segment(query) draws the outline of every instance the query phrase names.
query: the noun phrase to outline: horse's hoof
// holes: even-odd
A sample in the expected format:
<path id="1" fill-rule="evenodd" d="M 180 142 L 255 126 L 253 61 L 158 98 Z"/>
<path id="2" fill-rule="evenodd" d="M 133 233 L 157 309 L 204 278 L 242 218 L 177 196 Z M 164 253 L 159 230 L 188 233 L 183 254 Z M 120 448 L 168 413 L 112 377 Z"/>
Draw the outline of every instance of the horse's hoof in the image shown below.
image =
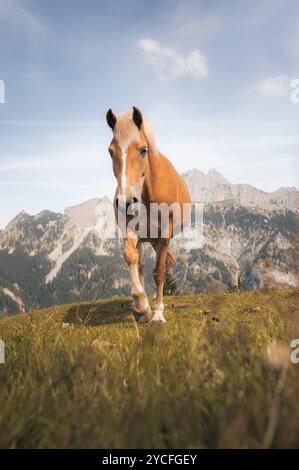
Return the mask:
<path id="1" fill-rule="evenodd" d="M 166 323 L 166 320 L 162 312 L 158 311 L 156 312 L 154 312 L 154 316 L 152 317 L 151 322 L 157 322 Z"/>
<path id="2" fill-rule="evenodd" d="M 166 323 L 166 321 L 164 315 L 163 316 L 164 310 L 164 306 L 163 302 L 161 303 L 156 303 L 154 309 L 154 313 L 151 321 L 161 322 Z"/>

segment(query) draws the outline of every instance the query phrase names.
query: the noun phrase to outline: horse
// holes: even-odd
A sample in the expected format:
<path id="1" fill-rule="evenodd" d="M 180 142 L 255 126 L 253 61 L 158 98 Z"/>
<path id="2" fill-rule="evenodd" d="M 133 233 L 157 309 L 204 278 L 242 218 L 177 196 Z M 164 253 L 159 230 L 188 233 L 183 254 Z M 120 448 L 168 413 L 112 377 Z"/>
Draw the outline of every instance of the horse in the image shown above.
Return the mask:
<path id="1" fill-rule="evenodd" d="M 132 111 L 120 113 L 117 117 L 110 108 L 106 114 L 107 125 L 113 130 L 113 137 L 108 149 L 112 162 L 113 172 L 117 182 L 117 186 L 113 203 L 116 220 L 119 224 L 120 207 L 124 202 L 126 225 L 131 219 L 128 208 L 137 203 L 142 203 L 148 211 L 152 205 L 164 204 L 168 207 L 177 207 L 181 209 L 191 204 L 191 197 L 187 186 L 181 175 L 179 175 L 170 161 L 157 149 L 155 135 L 152 127 L 137 107 L 133 106 Z M 182 210 L 172 209 L 168 214 L 167 230 L 161 227 L 161 217 L 157 219 L 158 229 L 153 237 L 148 231 L 142 237 L 132 230 L 128 230 L 124 237 L 124 257 L 129 267 L 131 284 L 131 294 L 133 298 L 133 309 L 138 320 L 142 323 L 153 321 L 165 322 L 164 311 L 163 292 L 166 275 L 166 270 L 174 268 L 174 258 L 169 249 L 170 240 L 174 235 L 174 226 L 182 227 L 188 220 L 189 215 L 182 217 Z M 156 287 L 154 298 L 154 305 L 152 310 L 144 288 L 144 266 L 142 258 L 142 246 L 143 242 L 150 242 L 156 253 L 156 262 L 153 274 Z M 152 219 L 147 216 L 147 229 L 153 225 Z"/>

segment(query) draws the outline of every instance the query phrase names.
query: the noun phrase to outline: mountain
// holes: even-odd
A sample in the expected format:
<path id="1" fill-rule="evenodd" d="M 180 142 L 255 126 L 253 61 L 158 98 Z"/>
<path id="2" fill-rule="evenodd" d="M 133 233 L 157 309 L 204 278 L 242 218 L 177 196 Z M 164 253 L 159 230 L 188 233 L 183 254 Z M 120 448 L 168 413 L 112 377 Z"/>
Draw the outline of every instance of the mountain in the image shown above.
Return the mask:
<path id="1" fill-rule="evenodd" d="M 176 266 L 166 289 L 183 294 L 234 289 L 257 289 L 279 285 L 298 286 L 298 275 L 296 253 L 296 233 L 298 225 L 298 213 L 294 205 L 299 192 L 293 188 L 266 193 L 246 185 L 232 185 L 215 169 L 205 174 L 198 170 L 192 170 L 184 174 L 194 201 L 205 202 L 203 209 L 203 246 L 189 249 L 179 240 L 172 240 L 172 248 L 176 257 Z M 74 207 L 67 208 L 63 214 L 45 211 L 33 216 L 22 211 L 0 233 L 0 312 L 5 315 L 51 305 L 105 297 L 130 294 L 129 273 L 123 258 L 122 240 L 109 233 L 114 217 L 109 199 L 105 197 L 92 199 Z M 154 261 L 152 249 L 148 246 L 145 250 L 146 279 L 148 292 L 153 290 L 152 272 Z M 277 205 L 273 203 L 275 194 Z"/>
<path id="2" fill-rule="evenodd" d="M 232 184 L 220 173 L 216 170 L 212 169 L 206 174 L 197 169 L 193 169 L 184 173 L 183 175 L 189 187 L 193 201 L 204 202 L 211 202 L 229 200 L 241 206 L 248 207 L 266 209 L 270 210 L 277 209 L 282 209 L 295 210 L 299 208 L 299 192 L 295 187 L 287 188 L 281 188 L 276 191 L 268 193 L 247 184 Z"/>

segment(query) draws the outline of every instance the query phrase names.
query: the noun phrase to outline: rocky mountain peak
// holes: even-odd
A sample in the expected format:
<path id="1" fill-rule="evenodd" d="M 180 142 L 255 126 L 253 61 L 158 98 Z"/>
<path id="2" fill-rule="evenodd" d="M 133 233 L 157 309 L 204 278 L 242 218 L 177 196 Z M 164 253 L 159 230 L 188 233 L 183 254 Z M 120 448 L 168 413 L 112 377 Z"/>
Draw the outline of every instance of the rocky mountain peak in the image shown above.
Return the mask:
<path id="1" fill-rule="evenodd" d="M 18 223 L 23 221 L 27 218 L 28 218 L 32 217 L 24 210 L 21 210 L 7 225 L 4 230 L 5 231 L 10 230 L 17 226 Z"/>
<path id="2" fill-rule="evenodd" d="M 98 219 L 97 214 L 98 213 L 97 209 L 100 204 L 110 200 L 105 196 L 104 198 L 94 198 L 77 205 L 70 207 L 65 209 L 64 214 L 67 221 L 67 225 L 72 225 L 82 229 L 85 229 L 89 227 L 95 227 Z"/>
<path id="3" fill-rule="evenodd" d="M 236 184 L 230 183 L 217 169 L 212 169 L 205 173 L 196 169 L 183 173 L 183 176 L 188 185 L 193 201 L 207 203 L 225 201 L 229 200 L 238 205 L 245 207 L 250 207 L 259 208 L 265 210 L 298 210 L 299 206 L 299 192 L 295 187 L 285 188 L 280 188 L 276 191 L 270 192 L 263 191 L 248 184 Z"/>
<path id="4" fill-rule="evenodd" d="M 210 169 L 207 174 L 207 178 L 209 178 L 213 183 L 218 184 L 227 184 L 228 182 L 228 181 L 218 170 L 214 169 Z"/>

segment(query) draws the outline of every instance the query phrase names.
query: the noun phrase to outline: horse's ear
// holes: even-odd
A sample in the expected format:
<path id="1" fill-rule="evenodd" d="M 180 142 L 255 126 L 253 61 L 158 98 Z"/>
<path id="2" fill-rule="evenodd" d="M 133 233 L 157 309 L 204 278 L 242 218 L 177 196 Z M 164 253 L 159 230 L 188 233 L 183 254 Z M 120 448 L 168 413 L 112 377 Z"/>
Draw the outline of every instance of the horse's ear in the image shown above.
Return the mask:
<path id="1" fill-rule="evenodd" d="M 133 120 L 134 122 L 140 131 L 142 124 L 143 120 L 142 115 L 140 111 L 137 107 L 133 106 Z"/>
<path id="2" fill-rule="evenodd" d="M 110 108 L 107 112 L 106 114 L 106 118 L 108 126 L 113 130 L 115 130 L 114 129 L 117 119 L 115 115 Z"/>

